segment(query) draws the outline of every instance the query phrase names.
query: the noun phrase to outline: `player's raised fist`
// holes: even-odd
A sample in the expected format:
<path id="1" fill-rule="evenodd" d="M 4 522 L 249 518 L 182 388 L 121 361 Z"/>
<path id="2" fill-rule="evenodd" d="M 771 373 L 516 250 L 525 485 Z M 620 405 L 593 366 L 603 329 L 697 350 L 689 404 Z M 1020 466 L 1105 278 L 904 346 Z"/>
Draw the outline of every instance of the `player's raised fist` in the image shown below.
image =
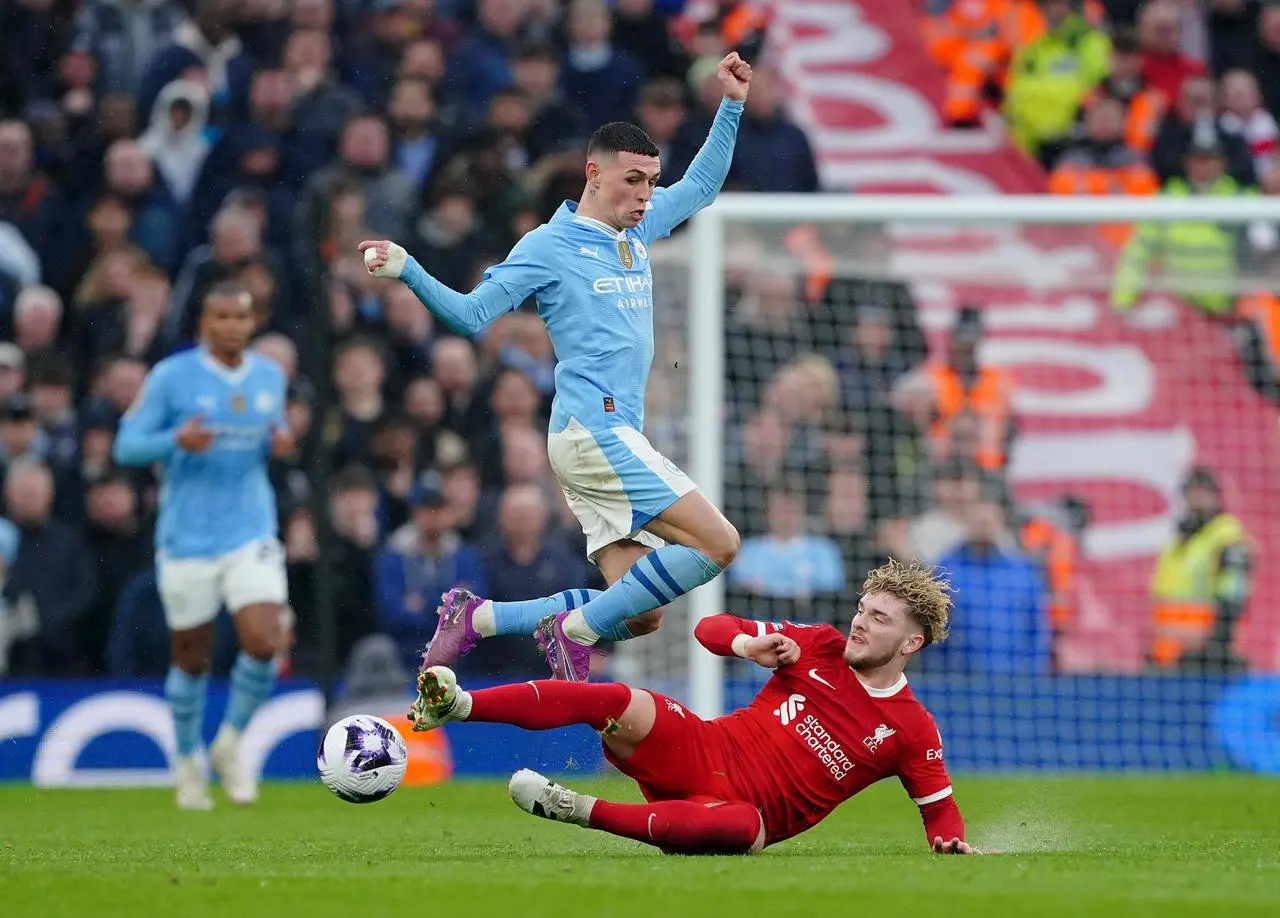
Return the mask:
<path id="1" fill-rule="evenodd" d="M 211 445 L 213 438 L 213 433 L 203 426 L 203 420 L 199 415 L 188 419 L 180 428 L 176 436 L 176 442 L 179 448 L 186 452 L 199 454 L 205 452 Z"/>
<path id="2" fill-rule="evenodd" d="M 724 96 L 735 101 L 746 100 L 752 75 L 752 67 L 735 52 L 731 52 L 719 63 L 717 73 L 723 89 Z"/>
<path id="3" fill-rule="evenodd" d="M 799 659 L 800 649 L 794 640 L 780 633 L 771 633 L 752 638 L 746 642 L 744 649 L 746 658 L 766 668 L 774 668 L 795 663 Z"/>
<path id="4" fill-rule="evenodd" d="M 387 240 L 361 241 L 357 249 L 363 253 L 365 265 L 371 275 L 395 279 L 400 277 L 408 257 L 406 250 L 395 243 Z"/>

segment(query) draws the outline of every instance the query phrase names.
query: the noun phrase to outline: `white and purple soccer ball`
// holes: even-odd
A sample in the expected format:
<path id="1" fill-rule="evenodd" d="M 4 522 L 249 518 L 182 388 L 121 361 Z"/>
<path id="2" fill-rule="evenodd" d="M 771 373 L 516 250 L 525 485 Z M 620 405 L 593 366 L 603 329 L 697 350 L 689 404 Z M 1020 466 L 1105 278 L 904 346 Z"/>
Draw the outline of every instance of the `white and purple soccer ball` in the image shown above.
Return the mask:
<path id="1" fill-rule="evenodd" d="M 317 766 L 322 781 L 329 790 L 344 801 L 363 804 L 381 800 L 393 792 L 403 779 L 407 765 L 407 748 L 401 736 L 391 724 L 378 717 L 362 714 L 345 717 L 331 726 L 325 735 L 317 754 Z"/>

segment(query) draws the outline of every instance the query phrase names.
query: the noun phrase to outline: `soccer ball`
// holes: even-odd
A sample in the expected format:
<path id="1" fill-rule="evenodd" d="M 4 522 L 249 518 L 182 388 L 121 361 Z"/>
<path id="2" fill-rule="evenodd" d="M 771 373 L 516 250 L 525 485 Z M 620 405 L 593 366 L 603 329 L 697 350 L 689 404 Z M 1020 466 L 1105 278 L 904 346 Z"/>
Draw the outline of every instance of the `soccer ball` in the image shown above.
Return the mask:
<path id="1" fill-rule="evenodd" d="M 407 748 L 401 736 L 389 722 L 371 715 L 353 715 L 342 719 L 331 726 L 325 735 L 317 754 L 317 766 L 322 782 L 340 799 L 354 803 L 371 803 L 383 799 L 394 791 L 404 776 L 407 765 Z"/>

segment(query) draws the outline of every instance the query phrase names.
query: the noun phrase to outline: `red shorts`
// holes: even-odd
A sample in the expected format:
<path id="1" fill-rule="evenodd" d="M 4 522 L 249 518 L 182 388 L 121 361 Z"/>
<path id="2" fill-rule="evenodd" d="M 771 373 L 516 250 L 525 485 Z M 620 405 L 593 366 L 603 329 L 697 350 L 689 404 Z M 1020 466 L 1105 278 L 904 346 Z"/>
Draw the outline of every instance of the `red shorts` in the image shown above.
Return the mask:
<path id="1" fill-rule="evenodd" d="M 673 700 L 656 692 L 646 690 L 655 700 L 655 721 L 652 730 L 627 759 L 620 761 L 604 743 L 604 754 L 607 760 L 638 784 L 645 799 L 651 802 L 667 800 L 732 801 L 736 799 L 728 773 L 727 742 L 720 724 L 703 720 Z"/>

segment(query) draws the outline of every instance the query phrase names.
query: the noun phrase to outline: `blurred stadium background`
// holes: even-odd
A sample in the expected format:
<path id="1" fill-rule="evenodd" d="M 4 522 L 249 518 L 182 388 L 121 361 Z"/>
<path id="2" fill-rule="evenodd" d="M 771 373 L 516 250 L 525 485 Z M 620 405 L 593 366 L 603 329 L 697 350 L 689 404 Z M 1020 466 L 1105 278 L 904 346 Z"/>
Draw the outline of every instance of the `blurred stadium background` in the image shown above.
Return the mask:
<path id="1" fill-rule="evenodd" d="M 743 553 L 722 584 L 671 611 L 661 633 L 600 654 L 599 674 L 695 696 L 689 618 L 703 610 L 846 625 L 865 570 L 890 555 L 943 565 L 959 590 L 952 643 L 913 664 L 913 681 L 941 724 L 952 768 L 1280 770 L 1280 583 L 1269 568 L 1277 537 L 1276 456 L 1280 441 L 1280 3 L 1239 0 L 915 0 L 911 2 L 594 0 L 13 0 L 0 11 L 0 459 L 5 478 L 0 621 L 0 779 L 62 785 L 165 784 L 172 733 L 159 691 L 168 653 L 149 546 L 157 482 L 108 466 L 113 430 L 151 363 L 191 344 L 200 293 L 225 277 L 249 284 L 267 325 L 256 348 L 286 366 L 299 452 L 273 469 L 290 569 L 294 639 L 277 696 L 250 728 L 252 750 L 270 777 L 309 776 L 320 727 L 354 709 L 399 715 L 437 595 L 459 581 L 494 599 L 520 599 L 599 582 L 547 465 L 544 445 L 554 357 L 534 312 L 511 313 L 473 342 L 448 336 L 404 287 L 368 277 L 353 247 L 364 236 L 395 237 L 445 282 L 464 289 L 580 185 L 585 136 L 601 120 L 636 118 L 663 148 L 666 183 L 680 178 L 718 102 L 713 63 L 734 47 L 758 65 L 713 250 L 697 245 L 698 226 L 652 248 L 658 340 L 646 434 L 690 472 L 713 455 L 723 509 L 744 534 Z M 538 737 L 482 727 L 417 742 L 413 780 L 502 773 L 516 765 L 597 772 L 603 765 L 590 737 Z M 1035 216 L 1083 195 L 1249 200 L 1239 217 L 1158 222 L 1115 219 L 1063 226 Z M 1007 223 L 860 214 L 859 200 L 887 195 L 1009 196 L 1019 210 Z M 530 640 L 494 639 L 463 662 L 468 681 L 527 679 L 544 671 Z M 716 335 L 702 336 L 695 273 L 718 266 Z M 766 194 L 824 195 L 812 219 L 776 219 Z M 729 706 L 747 701 L 759 675 L 730 664 L 716 693 Z M 708 366 L 724 391 L 717 423 L 702 425 Z M 411 508 L 409 489 L 427 474 L 439 498 Z M 403 566 L 413 575 L 402 590 L 384 572 Z M 228 627 L 216 673 L 231 665 Z"/>

